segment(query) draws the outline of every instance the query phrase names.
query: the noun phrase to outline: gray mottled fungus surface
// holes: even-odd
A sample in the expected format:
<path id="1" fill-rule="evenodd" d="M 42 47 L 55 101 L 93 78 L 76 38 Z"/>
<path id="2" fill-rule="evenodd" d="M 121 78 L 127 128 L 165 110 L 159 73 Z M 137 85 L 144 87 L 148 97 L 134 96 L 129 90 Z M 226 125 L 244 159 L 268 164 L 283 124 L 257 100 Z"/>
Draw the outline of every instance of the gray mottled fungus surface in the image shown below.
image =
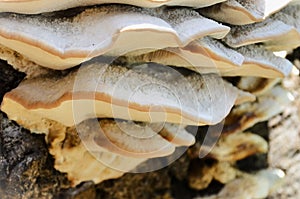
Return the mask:
<path id="1" fill-rule="evenodd" d="M 186 8 L 165 8 L 147 9 L 130 6 L 112 5 L 104 5 L 96 8 L 88 8 L 74 16 L 68 17 L 60 17 L 55 15 L 21 15 L 6 13 L 0 13 L 0 43 L 18 52 L 36 63 L 49 68 L 62 70 L 79 64 L 96 56 L 103 55 L 119 56 L 132 51 L 142 52 L 169 47 L 175 47 L 184 46 L 194 40 L 208 35 L 218 38 L 222 38 L 228 33 L 230 28 L 214 21 L 201 16 L 196 11 Z"/>

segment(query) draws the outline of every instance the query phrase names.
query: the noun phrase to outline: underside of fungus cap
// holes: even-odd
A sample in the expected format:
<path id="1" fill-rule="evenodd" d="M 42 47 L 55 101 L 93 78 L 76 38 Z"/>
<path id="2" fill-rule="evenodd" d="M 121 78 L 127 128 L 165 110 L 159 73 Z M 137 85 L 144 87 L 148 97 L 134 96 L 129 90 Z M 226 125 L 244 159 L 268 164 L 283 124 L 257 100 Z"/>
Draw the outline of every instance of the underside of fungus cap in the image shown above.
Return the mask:
<path id="1" fill-rule="evenodd" d="M 52 76 L 48 77 L 42 77 L 23 81 L 17 88 L 5 95 L 1 108 L 12 120 L 22 116 L 22 110 L 26 112 L 30 112 L 52 120 L 57 121 L 67 126 L 72 126 L 90 118 L 100 117 L 117 118 L 129 120 L 151 122 L 166 122 L 182 124 L 202 125 L 207 124 L 214 124 L 222 121 L 229 112 L 236 100 L 238 95 L 238 89 L 234 87 L 217 75 L 211 74 L 202 76 L 192 72 L 185 76 L 172 68 L 155 64 L 142 65 L 130 68 L 90 62 L 92 63 L 85 65 L 63 77 Z"/>
<path id="2" fill-rule="evenodd" d="M 266 44 L 267 48 L 268 48 L 274 51 L 287 50 L 292 50 L 300 46 L 300 11 L 299 13 L 300 8 L 300 4 L 298 5 L 290 5 L 281 10 L 281 12 L 276 13 L 272 18 L 272 19 L 280 21 L 285 24 L 291 27 L 289 32 L 273 40 L 267 41 Z"/>
<path id="3" fill-rule="evenodd" d="M 287 5 L 292 0 L 257 0 L 253 1 L 237 0 L 229 0 L 222 3 L 212 6 L 203 8 L 198 11 L 205 16 L 209 17 L 222 22 L 235 25 L 242 25 L 249 24 L 262 21 L 267 17 L 281 9 Z"/>
<path id="4" fill-rule="evenodd" d="M 184 8 L 165 8 L 147 9 L 130 6 L 120 5 L 104 5 L 96 8 L 87 8 L 80 12 L 71 10 L 66 12 L 37 15 L 19 15 L 7 13 L 0 13 L 0 44 L 12 49 L 18 52 L 38 64 L 53 69 L 61 70 L 72 67 L 92 58 L 100 55 L 119 56 L 133 51 L 143 53 L 163 48 L 184 46 L 194 40 L 208 35 L 218 38 L 222 38 L 229 32 L 230 28 L 214 21 L 201 16 L 195 10 Z M 70 11 L 71 16 L 67 17 Z"/>
<path id="5" fill-rule="evenodd" d="M 209 6 L 226 0 L 196 0 L 198 1 L 192 0 L 68 0 L 64 1 L 56 0 L 0 0 L 0 12 L 11 12 L 27 14 L 34 14 L 46 12 L 51 12 L 59 10 L 64 10 L 70 8 L 84 6 L 88 6 L 100 4 L 104 4 L 113 3 L 133 5 L 143 7 L 157 7 L 165 5 L 176 6 L 183 6 L 196 7 L 196 8 Z"/>

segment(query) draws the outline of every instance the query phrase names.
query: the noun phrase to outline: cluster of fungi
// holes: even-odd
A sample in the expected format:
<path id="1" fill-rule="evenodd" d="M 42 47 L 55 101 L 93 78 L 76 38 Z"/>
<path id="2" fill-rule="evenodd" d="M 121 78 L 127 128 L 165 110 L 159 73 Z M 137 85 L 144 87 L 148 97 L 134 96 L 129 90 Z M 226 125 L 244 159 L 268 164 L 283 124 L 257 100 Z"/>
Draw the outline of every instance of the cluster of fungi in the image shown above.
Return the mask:
<path id="1" fill-rule="evenodd" d="M 201 176 L 203 183 L 189 184 L 196 189 L 205 189 L 213 179 L 227 185 L 216 198 L 228 198 L 230 194 L 248 194 L 249 198 L 262 198 L 267 196 L 283 173 L 269 168 L 252 175 L 235 169 L 235 162 L 257 153 L 268 153 L 268 143 L 262 137 L 247 130 L 258 122 L 264 121 L 280 113 L 293 97 L 281 83 L 282 79 L 297 69 L 281 53 L 300 47 L 300 5 L 298 0 L 105 0 L 56 1 L 44 0 L 0 0 L 0 58 L 18 70 L 26 73 L 26 77 L 16 88 L 5 94 L 0 108 L 9 118 L 33 133 L 44 133 L 50 154 L 55 158 L 55 167 L 58 171 L 66 173 L 70 182 L 75 186 L 84 181 L 99 183 L 105 180 L 120 177 L 126 172 L 134 171 L 141 163 L 149 160 L 173 155 L 179 148 L 186 148 L 195 144 L 195 133 L 189 131 L 189 126 L 219 126 L 215 141 L 212 145 L 198 147 L 197 154 L 205 153 L 207 157 L 214 159 L 218 162 L 210 167 L 206 167 Z M 233 191 L 238 184 L 253 187 L 240 193 Z"/>

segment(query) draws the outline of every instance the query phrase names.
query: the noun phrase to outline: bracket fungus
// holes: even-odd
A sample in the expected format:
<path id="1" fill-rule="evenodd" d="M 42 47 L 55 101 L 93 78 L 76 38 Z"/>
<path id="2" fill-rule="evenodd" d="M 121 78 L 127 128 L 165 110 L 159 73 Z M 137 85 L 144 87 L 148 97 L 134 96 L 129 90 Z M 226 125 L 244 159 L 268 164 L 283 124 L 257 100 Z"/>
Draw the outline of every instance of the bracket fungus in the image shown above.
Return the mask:
<path id="1" fill-rule="evenodd" d="M 196 125 L 215 124 L 223 120 L 235 103 L 238 96 L 238 89 L 214 74 L 202 75 L 195 73 L 185 76 L 170 68 L 155 64 L 138 66 L 132 69 L 124 67 L 98 63 L 96 62 L 82 67 L 61 78 L 55 77 L 41 77 L 23 81 L 17 88 L 10 92 L 4 97 L 1 109 L 11 118 L 18 120 L 18 118 L 23 119 L 27 114 L 29 121 L 32 114 L 44 118 L 50 119 L 61 123 L 67 126 L 72 126 L 92 117 L 115 118 L 148 122 L 168 122 L 182 124 Z"/>
<path id="2" fill-rule="evenodd" d="M 201 16 L 195 11 L 189 9 L 169 8 L 159 8 L 152 10 L 128 6 L 112 5 L 104 5 L 97 8 L 86 9 L 72 17 L 65 17 L 41 15 L 33 15 L 27 16 L 4 13 L 0 13 L 0 43 L 22 54 L 38 64 L 53 69 L 63 70 L 77 65 L 94 57 L 102 55 L 117 56 L 130 52 L 137 51 L 149 51 L 169 47 L 175 47 L 184 46 L 195 39 L 210 35 L 217 38 L 222 38 L 229 32 L 230 28 L 214 21 Z M 102 28 L 110 24 L 109 28 Z"/>
<path id="3" fill-rule="evenodd" d="M 34 14 L 46 12 L 50 12 L 60 10 L 64 10 L 70 8 L 83 6 L 87 6 L 103 4 L 114 3 L 133 5 L 143 7 L 150 7 L 148 8 L 159 7 L 164 5 L 173 6 L 179 6 L 200 7 L 204 7 L 208 6 L 222 2 L 227 0 L 200 0 L 196 1 L 192 0 L 78 0 L 68 0 L 67 2 L 63 2 L 59 0 L 17 0 L 0 0 L 0 12 L 11 12 L 27 14 Z"/>
<path id="4" fill-rule="evenodd" d="M 278 187 L 283 180 L 284 176 L 284 171 L 277 169 L 266 169 L 250 175 L 244 173 L 238 178 L 226 184 L 224 188 L 217 194 L 213 196 L 204 197 L 204 199 L 208 199 L 229 198 L 265 198 Z"/>
<path id="5" fill-rule="evenodd" d="M 257 77 L 243 77 L 238 81 L 237 86 L 237 87 L 245 91 L 246 91 L 250 92 L 256 96 L 260 96 L 267 92 L 271 89 L 276 85 L 279 84 L 281 79 L 279 78 L 269 78 L 269 79 Z"/>
<path id="6" fill-rule="evenodd" d="M 257 153 L 266 153 L 268 149 L 268 145 L 266 141 L 261 137 L 250 132 L 236 132 L 238 133 L 229 134 L 231 135 L 221 137 L 217 144 L 216 145 L 212 150 L 209 155 L 209 156 L 222 162 L 227 162 L 225 161 L 231 162 L 243 159 L 246 157 L 250 156 Z"/>
<path id="7" fill-rule="evenodd" d="M 1 111 L 5 112 L 7 117 L 32 132 L 45 134 L 50 154 L 55 158 L 55 169 L 66 173 L 73 186 L 85 181 L 93 180 L 96 184 L 108 179 L 117 178 L 137 168 L 141 163 L 157 158 L 169 157 L 175 154 L 177 149 L 199 144 L 187 126 L 223 125 L 214 146 L 207 149 L 207 157 L 218 163 L 203 168 L 208 174 L 204 174 L 203 170 L 196 172 L 189 182 L 193 188 L 206 188 L 213 179 L 228 185 L 218 194 L 223 196 L 237 183 L 254 184 L 253 190 L 257 190 L 257 179 L 261 179 L 260 173 L 254 176 L 246 175 L 240 178 L 242 172 L 234 168 L 235 162 L 254 154 L 267 152 L 268 144 L 261 136 L 243 132 L 258 122 L 265 120 L 281 112 L 292 99 L 290 94 L 281 83 L 281 79 L 289 75 L 294 64 L 272 52 L 276 50 L 289 50 L 300 46 L 299 1 L 286 0 L 273 2 L 269 0 L 253 0 L 249 1 L 235 0 L 125 0 L 51 1 L 47 0 L 0 0 L 0 59 L 5 60 L 16 69 L 26 73 L 26 77 L 16 88 L 5 94 L 1 104 Z M 270 188 L 265 182 L 262 196 Z M 215 132 L 207 132 L 215 136 Z"/>
<path id="8" fill-rule="evenodd" d="M 300 18 L 299 9 L 300 9 L 300 5 L 289 5 L 280 12 L 276 13 L 265 20 L 261 22 L 247 25 L 243 26 L 235 26 L 231 27 L 231 31 L 223 40 L 230 46 L 234 47 L 234 48 L 251 44 L 263 42 L 267 48 L 276 51 L 287 50 L 291 50 L 300 46 L 300 26 L 299 22 Z"/>
<path id="9" fill-rule="evenodd" d="M 199 10 L 200 13 L 210 18 L 223 22 L 235 25 L 242 25 L 249 24 L 262 21 L 266 19 L 267 17 L 281 9 L 293 0 L 258 0 L 254 1 L 234 0 L 229 0 L 224 2 L 223 2 L 214 6 L 206 7 Z"/>
<path id="10" fill-rule="evenodd" d="M 192 42 L 188 45 L 182 48 L 170 48 L 156 51 L 145 54 L 134 56 L 129 56 L 126 58 L 126 62 L 135 63 L 153 62 L 171 66 L 182 67 L 189 69 L 202 74 L 216 73 L 222 76 L 253 76 L 269 78 L 284 77 L 289 74 L 293 66 L 288 60 L 274 55 L 271 51 L 267 50 L 262 46 L 252 45 L 241 47 L 237 49 L 232 49 L 226 46 L 219 41 L 208 38 L 203 38 L 203 39 Z"/>
<path id="11" fill-rule="evenodd" d="M 292 102 L 293 97 L 289 91 L 285 89 L 280 86 L 275 86 L 261 95 L 257 97 L 257 101 L 255 102 L 245 103 L 241 105 L 234 108 L 227 117 L 227 121 L 225 123 L 224 129 L 224 133 L 233 133 L 246 130 L 254 125 L 259 122 L 267 120 L 283 111 L 288 104 Z M 235 122 L 238 120 L 240 122 Z"/>

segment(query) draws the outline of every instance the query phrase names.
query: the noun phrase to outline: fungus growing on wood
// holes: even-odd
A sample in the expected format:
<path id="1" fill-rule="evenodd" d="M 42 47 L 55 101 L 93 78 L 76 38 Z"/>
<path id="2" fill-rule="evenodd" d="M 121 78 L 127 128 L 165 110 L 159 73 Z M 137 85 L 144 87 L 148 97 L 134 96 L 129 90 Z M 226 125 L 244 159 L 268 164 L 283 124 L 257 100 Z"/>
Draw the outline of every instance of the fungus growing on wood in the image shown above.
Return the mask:
<path id="1" fill-rule="evenodd" d="M 241 105 L 234 108 L 227 117 L 224 129 L 224 133 L 233 133 L 243 131 L 257 123 L 267 120 L 283 111 L 283 109 L 294 99 L 290 92 L 280 86 L 274 86 L 276 87 L 269 89 L 271 90 L 265 91 L 263 95 L 258 96 L 256 102 L 245 103 Z M 238 120 L 240 122 L 235 122 Z"/>
<path id="2" fill-rule="evenodd" d="M 293 0 L 258 0 L 254 1 L 234 0 L 229 0 L 219 4 L 201 9 L 198 11 L 202 14 L 210 18 L 223 22 L 235 25 L 242 25 L 249 24 L 262 21 L 272 14 L 276 12 L 285 6 Z"/>
<path id="3" fill-rule="evenodd" d="M 182 67 L 192 70 L 201 74 L 214 73 L 219 74 L 222 76 L 250 76 L 270 78 L 283 77 L 287 76 L 290 72 L 293 66 L 288 60 L 274 55 L 273 52 L 267 50 L 261 46 L 252 45 L 246 46 L 236 49 L 231 49 L 220 42 L 216 40 L 208 38 L 203 38 L 203 39 L 192 42 L 188 45 L 182 48 L 170 48 L 136 56 L 127 56 L 126 61 L 130 63 L 136 63 L 153 62 L 171 66 Z"/>
<path id="4" fill-rule="evenodd" d="M 101 4 L 115 3 L 133 5 L 143 7 L 150 7 L 148 8 L 159 7 L 164 5 L 175 6 L 183 6 L 196 7 L 196 8 L 209 6 L 215 4 L 222 2 L 227 0 L 200 0 L 196 1 L 192 0 L 78 0 L 68 0 L 67 2 L 63 2 L 59 0 L 51 0 L 53 1 L 47 0 L 0 0 L 0 12 L 12 12 L 28 14 L 34 14 L 46 12 L 50 12 L 60 10 L 64 10 L 70 8 L 83 6 L 87 6 Z"/>
<path id="5" fill-rule="evenodd" d="M 28 113 L 59 122 L 67 126 L 72 126 L 92 117 L 115 118 L 148 122 L 168 122 L 181 124 L 200 125 L 215 124 L 223 120 L 235 103 L 238 95 L 238 89 L 215 75 L 211 74 L 203 76 L 197 73 L 192 73 L 188 76 L 184 76 L 172 69 L 165 66 L 153 65 L 144 65 L 131 69 L 124 67 L 96 63 L 92 63 L 72 72 L 66 76 L 61 78 L 53 77 L 43 77 L 27 80 L 23 82 L 15 89 L 5 95 L 1 108 L 8 116 L 17 120 L 23 118 L 25 113 L 30 117 Z"/>
<path id="6" fill-rule="evenodd" d="M 292 64 L 284 58 L 276 56 L 271 50 L 288 50 L 299 46 L 299 5 L 289 6 L 277 12 L 290 1 L 278 1 L 277 6 L 270 9 L 271 1 L 265 0 L 245 1 L 237 0 L 215 0 L 211 1 L 175 0 L 166 1 L 140 0 L 108 1 L 110 0 L 51 2 L 46 0 L 28 1 L 0 0 L 0 58 L 6 60 L 17 69 L 27 73 L 27 78 L 16 88 L 6 94 L 0 108 L 12 120 L 33 132 L 46 134 L 50 154 L 55 157 L 55 168 L 62 172 L 66 172 L 73 186 L 88 180 L 98 183 L 104 180 L 119 177 L 149 159 L 172 155 L 177 147 L 187 147 L 195 144 L 195 136 L 186 131 L 185 126 L 220 125 L 225 119 L 223 133 L 215 148 L 208 152 L 208 157 L 217 160 L 217 164 L 207 169 L 208 173 L 200 182 L 206 181 L 199 187 L 192 179 L 191 186 L 205 188 L 213 178 L 223 183 L 236 182 L 234 178 L 240 173 L 231 166 L 236 161 L 257 153 L 265 153 L 268 147 L 266 141 L 257 135 L 242 132 L 255 124 L 279 113 L 291 99 L 289 92 L 281 86 L 278 79 L 287 76 L 292 70 Z M 223 173 L 224 168 L 230 170 L 227 176 Z M 216 20 L 205 18 L 199 12 Z M 212 6 L 210 8 L 196 9 L 193 8 Z M 96 5 L 95 7 L 74 7 Z M 35 16 L 25 14 L 41 13 Z M 223 21 L 226 25 L 216 22 Z M 60 11 L 67 8 L 73 9 Z M 242 17 L 237 13 L 243 13 Z"/>
<path id="7" fill-rule="evenodd" d="M 276 51 L 287 50 L 291 50 L 299 46 L 300 46 L 300 15 L 299 13 L 300 5 L 289 5 L 280 12 L 276 13 L 260 23 L 256 23 L 243 26 L 232 26 L 230 33 L 223 40 L 230 46 L 234 47 L 234 48 L 251 44 L 263 42 L 267 48 Z"/>
<path id="8" fill-rule="evenodd" d="M 220 161 L 226 161 L 230 162 L 240 160 L 245 158 L 246 157 L 259 153 L 266 153 L 268 149 L 268 145 L 266 141 L 261 137 L 250 132 L 237 132 L 226 136 L 222 136 L 215 146 L 209 154 L 209 156 Z"/>
<path id="9" fill-rule="evenodd" d="M 266 79 L 268 78 L 252 77 L 243 77 L 238 81 L 237 86 L 237 87 L 245 91 L 247 91 L 255 95 L 256 96 L 260 96 L 267 92 L 268 90 L 272 89 L 275 85 L 280 83 L 281 79 L 279 78 L 272 78 Z"/>
<path id="10" fill-rule="evenodd" d="M 94 57 L 102 55 L 119 56 L 129 52 L 136 51 L 146 52 L 168 47 L 172 47 L 185 46 L 190 42 L 198 38 L 209 35 L 216 38 L 223 38 L 229 31 L 229 27 L 220 24 L 214 21 L 201 16 L 197 12 L 190 9 L 168 8 L 159 8 L 152 10 L 129 6 L 111 5 L 107 5 L 96 8 L 87 9 L 71 17 L 65 17 L 41 15 L 19 15 L 4 13 L 0 13 L 0 43 L 3 45 L 16 51 L 38 64 L 53 69 L 63 70 L 77 65 Z M 109 28 L 104 28 L 109 24 Z"/>
<path id="11" fill-rule="evenodd" d="M 275 191 L 283 180 L 284 176 L 284 171 L 277 169 L 264 169 L 264 170 L 257 172 L 254 174 L 247 174 L 243 173 L 240 177 L 226 184 L 224 188 L 217 194 L 213 196 L 204 197 L 204 199 L 208 199 L 229 198 L 266 198 L 271 192 Z"/>

